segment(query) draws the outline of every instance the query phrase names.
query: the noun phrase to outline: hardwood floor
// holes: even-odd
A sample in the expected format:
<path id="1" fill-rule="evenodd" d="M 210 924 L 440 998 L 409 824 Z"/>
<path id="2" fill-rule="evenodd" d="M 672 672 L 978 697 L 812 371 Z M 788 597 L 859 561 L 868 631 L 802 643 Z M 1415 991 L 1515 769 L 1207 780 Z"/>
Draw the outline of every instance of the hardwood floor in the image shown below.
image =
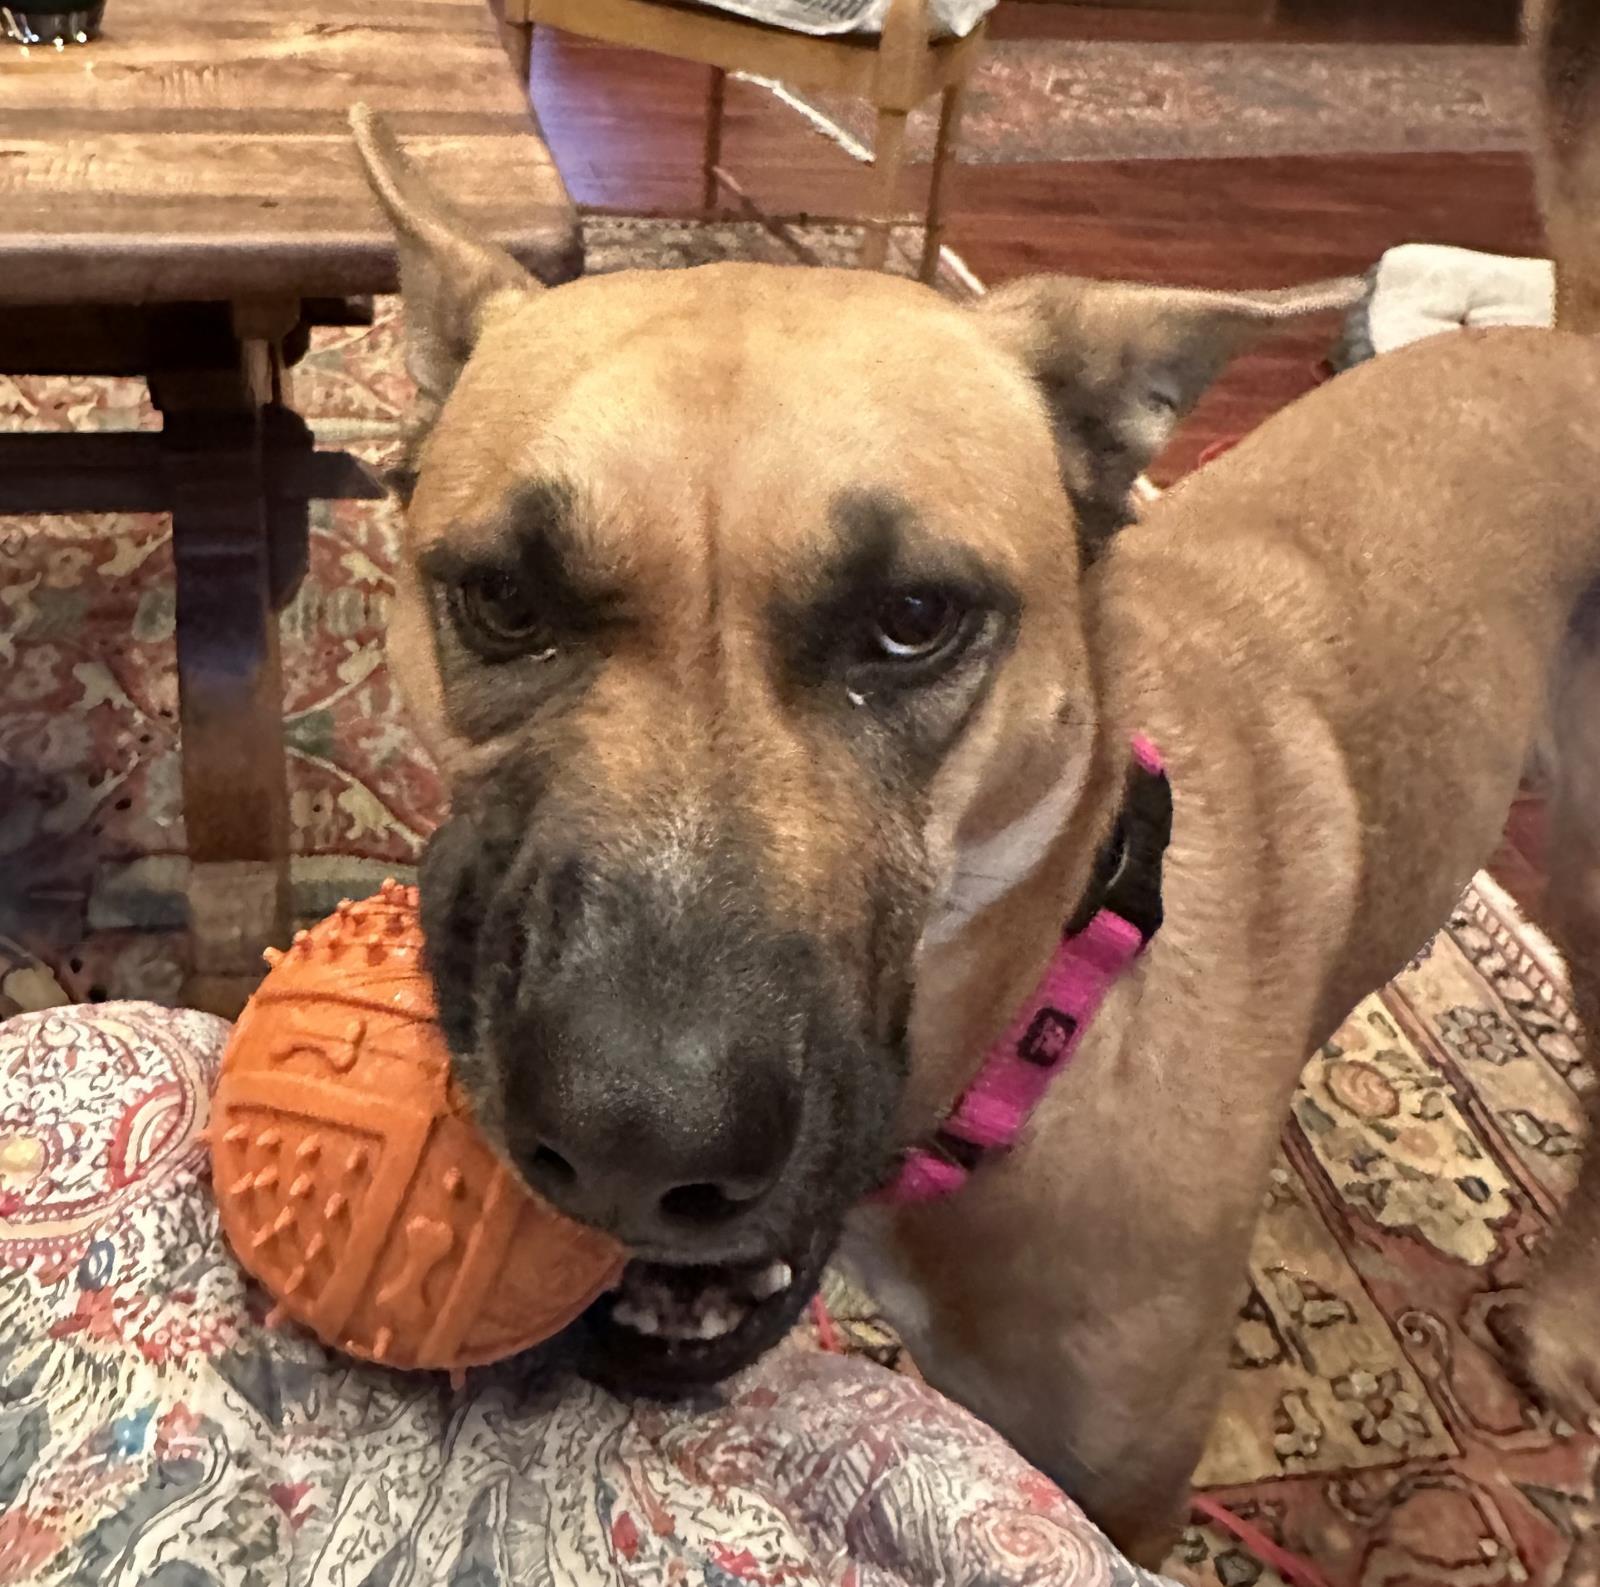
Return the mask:
<path id="1" fill-rule="evenodd" d="M 1513 254 L 1538 250 L 1540 233 L 1528 166 L 1520 156 L 1312 158 L 1007 167 L 964 167 L 956 173 L 950 242 L 991 286 L 1021 273 L 1054 270 L 1210 287 L 1266 286 L 1366 270 L 1393 244 L 1420 239 Z M 1232 368 L 1192 416 L 1154 472 L 1163 484 L 1192 467 L 1207 448 L 1244 432 L 1311 386 L 1338 326 L 1331 323 L 1276 339 Z"/>
<path id="2" fill-rule="evenodd" d="M 989 286 L 1029 272 L 1060 271 L 1206 286 L 1269 285 L 1365 270 L 1392 244 L 1423 239 L 1513 255 L 1539 251 L 1541 238 L 1528 162 L 1516 155 L 1330 156 L 1325 157 L 958 166 L 951 179 L 949 243 Z M 532 94 L 558 162 L 580 203 L 645 211 L 692 212 L 698 203 L 705 70 L 666 59 L 542 32 L 536 41 Z M 760 88 L 735 82 L 728 88 L 725 158 L 757 200 L 775 212 L 850 212 L 866 187 L 865 169 Z M 1153 473 L 1164 484 L 1192 468 L 1207 449 L 1237 437 L 1309 387 L 1338 327 L 1330 324 L 1277 339 L 1235 364 L 1193 415 Z M 1329 24 L 1327 0 L 1284 0 L 1273 37 L 1464 42 L 1507 36 L 1503 0 L 1469 0 L 1447 8 L 1434 0 L 1357 0 Z M 1259 19 L 1081 5 L 1002 4 L 993 24 L 1000 37 L 1260 38 Z M 1542 890 L 1536 801 L 1515 814 L 1495 870 L 1513 894 L 1535 908 Z"/>
<path id="3" fill-rule="evenodd" d="M 1239 0 L 1225 8 L 1174 9 L 1171 4 L 1119 5 L 1093 0 L 1066 3 L 1026 0 L 1022 3 L 1001 3 L 990 27 L 994 38 L 1046 37 L 1163 40 L 1201 39 L 1228 42 L 1265 39 L 1307 42 L 1416 42 L 1439 43 L 1506 42 L 1516 39 L 1519 23 L 1519 0 L 1335 0 L 1279 0 L 1276 6 Z"/>

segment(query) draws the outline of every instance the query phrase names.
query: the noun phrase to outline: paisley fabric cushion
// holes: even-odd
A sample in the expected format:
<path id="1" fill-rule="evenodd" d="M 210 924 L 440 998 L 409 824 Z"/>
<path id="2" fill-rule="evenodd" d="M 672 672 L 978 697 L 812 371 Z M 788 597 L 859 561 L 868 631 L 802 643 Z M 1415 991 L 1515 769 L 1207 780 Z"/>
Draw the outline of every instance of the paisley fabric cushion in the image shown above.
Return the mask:
<path id="1" fill-rule="evenodd" d="M 124 1587 L 699 1587 L 822 1587 L 1155 1583 L 1119 1557 L 1064 1496 L 988 1430 L 913 1379 L 792 1342 L 719 1394 L 691 1407 L 629 1404 L 526 1358 L 474 1373 L 459 1393 L 435 1375 L 394 1373 L 330 1355 L 301 1332 L 265 1328 L 266 1305 L 221 1244 L 199 1133 L 227 1025 L 210 1017 L 135 1003 L 26 1013 L 0 1025 L 0 1584 Z"/>

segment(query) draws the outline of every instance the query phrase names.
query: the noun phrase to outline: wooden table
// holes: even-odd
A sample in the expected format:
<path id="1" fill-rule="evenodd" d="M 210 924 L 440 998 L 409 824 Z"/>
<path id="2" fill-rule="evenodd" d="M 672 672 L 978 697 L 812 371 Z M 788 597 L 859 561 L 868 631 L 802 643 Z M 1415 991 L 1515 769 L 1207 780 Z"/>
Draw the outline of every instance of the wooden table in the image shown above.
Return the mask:
<path id="1" fill-rule="evenodd" d="M 377 492 L 354 459 L 320 451 L 288 403 L 284 375 L 315 324 L 359 322 L 368 295 L 396 288 L 393 238 L 366 190 L 344 120 L 359 99 L 386 114 L 424 170 L 467 216 L 547 279 L 567 279 L 582 266 L 575 211 L 540 137 L 503 45 L 503 27 L 479 0 L 109 0 L 103 38 L 83 48 L 26 50 L 0 41 L 0 370 L 13 374 L 142 375 L 164 420 L 160 435 L 0 435 L 0 512 L 167 511 L 172 515 L 185 805 L 197 1006 L 233 1011 L 260 976 L 259 951 L 289 932 L 288 824 L 277 619 L 305 568 L 309 498 Z"/>

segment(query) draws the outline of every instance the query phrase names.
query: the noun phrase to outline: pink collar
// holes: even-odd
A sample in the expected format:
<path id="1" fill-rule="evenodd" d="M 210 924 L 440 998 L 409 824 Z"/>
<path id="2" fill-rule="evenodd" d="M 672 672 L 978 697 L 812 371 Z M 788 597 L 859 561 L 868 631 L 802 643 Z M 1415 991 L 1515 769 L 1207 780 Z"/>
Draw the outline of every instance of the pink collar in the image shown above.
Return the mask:
<path id="1" fill-rule="evenodd" d="M 1011 1149 L 1052 1081 L 1071 1064 L 1086 1029 L 1111 988 L 1153 938 L 1162 923 L 1161 866 L 1171 830 L 1171 792 L 1164 764 L 1154 744 L 1142 736 L 1133 739 L 1129 782 L 1116 830 L 1099 856 L 1083 903 L 1066 927 L 1055 954 L 1035 992 L 985 1058 L 978 1074 L 934 1136 L 905 1152 L 892 1176 L 871 1198 L 879 1204 L 903 1205 L 933 1200 L 958 1191 L 983 1160 Z"/>

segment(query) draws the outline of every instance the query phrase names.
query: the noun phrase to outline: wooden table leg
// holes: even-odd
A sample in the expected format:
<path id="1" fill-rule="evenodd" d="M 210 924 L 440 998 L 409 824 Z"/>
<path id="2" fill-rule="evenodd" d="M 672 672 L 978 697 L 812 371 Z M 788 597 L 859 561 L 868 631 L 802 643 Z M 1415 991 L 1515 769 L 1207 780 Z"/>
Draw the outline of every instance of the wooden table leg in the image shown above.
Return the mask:
<path id="1" fill-rule="evenodd" d="M 501 35 L 524 95 L 529 94 L 535 28 L 536 24 L 528 0 L 496 0 L 491 8 L 497 16 Z"/>
<path id="2" fill-rule="evenodd" d="M 163 451 L 170 477 L 177 604 L 176 621 L 185 817 L 191 863 L 189 896 L 195 972 L 185 996 L 192 1005 L 225 1014 L 234 1014 L 262 976 L 261 950 L 286 940 L 291 924 L 288 860 L 289 825 L 277 616 L 272 604 L 274 556 L 263 456 L 263 410 L 276 386 L 270 347 L 260 342 L 236 344 L 230 366 L 152 373 L 150 390 L 165 419 Z"/>
<path id="3" fill-rule="evenodd" d="M 530 21 L 513 26 L 513 37 L 511 43 L 511 54 L 512 62 L 519 83 L 525 92 L 529 92 L 530 84 L 534 37 L 534 24 Z"/>

